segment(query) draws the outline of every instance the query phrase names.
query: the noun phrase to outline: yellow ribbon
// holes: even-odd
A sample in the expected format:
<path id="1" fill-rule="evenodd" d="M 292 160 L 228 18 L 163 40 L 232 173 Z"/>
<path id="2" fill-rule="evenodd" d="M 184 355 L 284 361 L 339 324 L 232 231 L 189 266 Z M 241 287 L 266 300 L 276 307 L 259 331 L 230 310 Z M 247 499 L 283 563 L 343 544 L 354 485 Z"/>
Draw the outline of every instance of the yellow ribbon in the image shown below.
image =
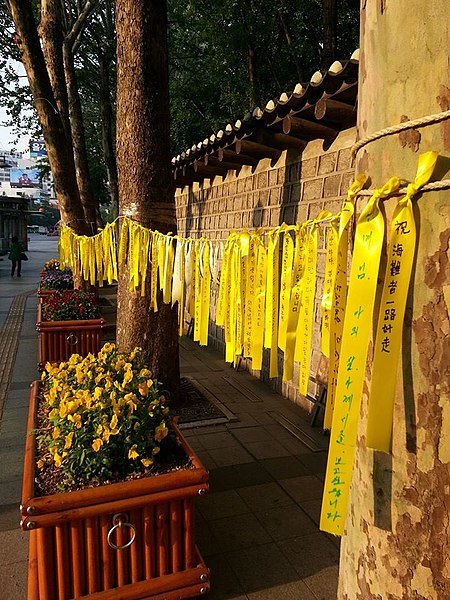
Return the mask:
<path id="1" fill-rule="evenodd" d="M 356 195 L 363 187 L 367 179 L 366 175 L 360 174 L 352 184 L 347 193 L 347 197 L 341 208 L 335 267 L 332 277 L 332 301 L 330 327 L 330 354 L 327 393 L 327 400 L 324 418 L 324 429 L 331 429 L 336 388 L 344 320 L 345 307 L 347 296 L 347 273 L 348 251 L 348 228 L 354 213 L 354 203 Z"/>
<path id="2" fill-rule="evenodd" d="M 305 272 L 300 314 L 297 327 L 297 333 L 298 339 L 296 351 L 300 365 L 299 392 L 306 397 L 308 388 L 311 347 L 312 329 L 316 281 L 317 255 L 317 224 L 313 222 L 307 234 L 306 241 L 306 255 Z"/>
<path id="3" fill-rule="evenodd" d="M 279 243 L 279 228 L 269 233 L 267 259 L 266 307 L 265 326 L 265 333 L 264 346 L 270 349 L 270 356 L 269 377 L 273 378 L 278 376 L 278 345 L 277 341 L 278 335 L 278 312 L 279 296 L 278 292 L 279 284 L 279 257 L 278 253 Z"/>
<path id="4" fill-rule="evenodd" d="M 252 338 L 251 356 L 252 360 L 252 369 L 257 370 L 262 370 L 264 327 L 265 309 L 266 291 L 267 261 L 266 249 L 260 238 L 256 236 L 255 240 L 256 244 L 256 264 L 255 293 L 253 299 L 253 310 L 252 325 L 253 329 Z"/>
<path id="5" fill-rule="evenodd" d="M 367 353 L 371 332 L 379 266 L 384 234 L 384 219 L 378 205 L 380 199 L 388 196 L 398 189 L 400 182 L 398 178 L 394 176 L 381 188 L 376 190 L 358 219 L 343 333 L 340 364 L 333 417 L 321 515 L 320 529 L 338 535 L 342 535 L 345 523 L 352 474 L 358 422 L 364 379 Z"/>
<path id="6" fill-rule="evenodd" d="M 300 314 L 302 294 L 305 256 L 305 227 L 301 227 L 296 233 L 294 264 L 294 284 L 291 291 L 290 299 L 288 320 L 286 334 L 286 341 L 283 370 L 283 381 L 288 381 L 293 378 L 294 366 L 294 356 L 296 344 L 298 320 Z"/>
<path id="7" fill-rule="evenodd" d="M 399 200 L 392 218 L 390 240 L 387 258 L 387 263 L 377 324 L 368 411 L 366 445 L 371 448 L 388 453 L 390 449 L 396 383 L 402 336 L 404 317 L 416 245 L 416 229 L 411 199 L 430 179 L 438 157 L 437 152 L 428 152 L 420 156 L 415 181 L 407 186 L 406 195 Z"/>
<path id="8" fill-rule="evenodd" d="M 279 312 L 278 335 L 278 346 L 281 350 L 285 351 L 290 299 L 294 249 L 294 244 L 290 232 L 283 229 L 284 223 L 279 230 L 284 232 L 282 251 L 282 259 L 281 272 L 280 289 Z"/>

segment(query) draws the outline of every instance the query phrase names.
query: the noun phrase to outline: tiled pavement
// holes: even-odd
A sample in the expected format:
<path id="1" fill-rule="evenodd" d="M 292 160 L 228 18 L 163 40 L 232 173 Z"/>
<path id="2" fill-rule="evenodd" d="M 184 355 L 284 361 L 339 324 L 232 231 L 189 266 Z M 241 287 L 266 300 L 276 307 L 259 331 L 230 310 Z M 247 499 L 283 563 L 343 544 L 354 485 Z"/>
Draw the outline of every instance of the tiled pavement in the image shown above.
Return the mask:
<path id="1" fill-rule="evenodd" d="M 319 531 L 318 521 L 326 456 L 326 440 L 318 429 L 309 428 L 308 417 L 302 410 L 272 391 L 245 372 L 237 372 L 226 365 L 220 354 L 208 348 L 201 348 L 184 337 L 181 342 L 181 374 L 191 376 L 236 415 L 237 421 L 219 425 L 184 429 L 185 434 L 210 472 L 210 493 L 198 499 L 197 522 L 197 543 L 212 573 L 210 598 L 228 600 L 332 600 L 336 598 L 338 551 L 337 541 Z M 16 357 L 0 432 L 0 596 L 2 600 L 26 600 L 27 535 L 18 529 L 18 506 L 20 499 L 23 452 L 29 384 L 36 376 L 37 346 L 35 327 L 36 298 L 31 295 L 27 301 Z M 9 261 L 0 262 L 0 327 L 15 295 L 33 291 L 36 287 L 38 271 L 43 262 L 56 254 L 55 245 L 37 242 L 20 280 L 9 280 Z M 280 415 L 299 428 L 304 444 L 279 423 Z"/>

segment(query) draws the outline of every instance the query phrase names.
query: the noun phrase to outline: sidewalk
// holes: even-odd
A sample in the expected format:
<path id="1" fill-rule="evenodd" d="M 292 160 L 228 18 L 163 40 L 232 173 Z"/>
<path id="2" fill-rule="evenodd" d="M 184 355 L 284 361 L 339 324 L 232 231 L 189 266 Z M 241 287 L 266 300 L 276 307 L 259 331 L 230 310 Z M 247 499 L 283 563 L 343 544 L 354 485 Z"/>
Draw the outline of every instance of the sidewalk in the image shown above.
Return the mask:
<path id="1" fill-rule="evenodd" d="M 210 472 L 210 493 L 198 499 L 197 522 L 197 543 L 212 573 L 210 598 L 216 600 L 332 600 L 336 599 L 338 553 L 338 541 L 319 531 L 318 524 L 325 467 L 327 441 L 318 428 L 312 429 L 304 412 L 245 372 L 237 372 L 226 365 L 221 354 L 209 348 L 201 348 L 186 337 L 181 339 L 181 371 L 218 399 L 238 420 L 219 425 L 184 429 L 185 434 Z M 26 302 L 23 324 L 18 334 L 18 349 L 0 431 L 0 571 L 3 600 L 26 600 L 27 535 L 18 529 L 24 439 L 29 383 L 36 378 L 37 344 L 35 321 L 36 297 L 30 296 Z M 53 248 L 34 250 L 32 243 L 22 279 L 10 281 L 6 276 L 5 261 L 0 262 L 0 327 L 5 322 L 6 314 L 16 295 L 36 291 L 39 269 L 45 260 L 57 254 Z M 5 356 L 0 354 L 0 369 L 5 363 Z"/>

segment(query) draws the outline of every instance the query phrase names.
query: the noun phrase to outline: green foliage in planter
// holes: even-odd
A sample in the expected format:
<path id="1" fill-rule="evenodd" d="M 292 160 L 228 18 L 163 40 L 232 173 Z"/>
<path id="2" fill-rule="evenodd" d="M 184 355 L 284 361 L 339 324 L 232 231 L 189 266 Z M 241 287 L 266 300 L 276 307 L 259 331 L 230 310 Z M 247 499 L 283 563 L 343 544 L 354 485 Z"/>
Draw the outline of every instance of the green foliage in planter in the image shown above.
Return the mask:
<path id="1" fill-rule="evenodd" d="M 54 291 L 45 298 L 42 309 L 42 317 L 46 321 L 83 320 L 100 318 L 100 310 L 95 295 L 79 290 L 66 290 L 62 291 Z"/>
<path id="2" fill-rule="evenodd" d="M 62 490 L 78 488 L 123 479 L 130 475 L 150 474 L 163 453 L 173 451 L 174 441 L 169 432 L 169 409 L 156 381 L 144 364 L 141 349 L 136 348 L 130 353 L 119 353 L 114 344 L 106 343 L 96 357 L 90 354 L 85 358 L 73 354 L 69 360 L 58 365 L 47 364 L 42 377 L 44 391 L 38 415 L 38 428 L 36 433 L 38 446 L 38 469 L 45 488 L 45 479 L 56 480 L 58 489 Z"/>

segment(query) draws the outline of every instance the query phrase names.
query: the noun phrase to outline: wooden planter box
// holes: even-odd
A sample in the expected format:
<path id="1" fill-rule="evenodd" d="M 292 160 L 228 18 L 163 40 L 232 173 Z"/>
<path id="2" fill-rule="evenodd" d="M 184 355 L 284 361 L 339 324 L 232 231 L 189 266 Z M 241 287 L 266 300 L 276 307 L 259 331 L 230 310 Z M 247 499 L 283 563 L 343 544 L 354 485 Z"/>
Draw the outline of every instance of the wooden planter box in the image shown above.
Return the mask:
<path id="1" fill-rule="evenodd" d="M 194 497 L 208 491 L 208 473 L 176 427 L 176 432 L 186 452 L 192 460 L 194 468 L 147 478 L 44 497 L 34 497 L 35 459 L 35 440 L 32 434 L 35 422 L 40 382 L 34 382 L 31 389 L 24 468 L 21 528 L 30 532 L 27 600 L 67 600 L 77 598 L 96 600 L 172 600 L 197 596 L 209 592 L 209 573 L 195 545 L 194 538 Z M 108 543 L 108 532 L 109 540 L 116 546 L 126 546 L 135 530 L 135 540 L 126 549 L 113 549 Z M 113 526 L 118 524 L 117 515 L 121 515 L 122 526 Z"/>
<path id="2" fill-rule="evenodd" d="M 38 360 L 40 368 L 48 362 L 59 362 L 68 360 L 71 355 L 75 353 L 85 357 L 89 352 L 95 354 L 99 352 L 101 345 L 101 330 L 105 323 L 103 319 L 80 320 L 64 321 L 46 321 L 42 320 L 42 305 L 38 303 L 36 329 L 39 333 Z"/>

